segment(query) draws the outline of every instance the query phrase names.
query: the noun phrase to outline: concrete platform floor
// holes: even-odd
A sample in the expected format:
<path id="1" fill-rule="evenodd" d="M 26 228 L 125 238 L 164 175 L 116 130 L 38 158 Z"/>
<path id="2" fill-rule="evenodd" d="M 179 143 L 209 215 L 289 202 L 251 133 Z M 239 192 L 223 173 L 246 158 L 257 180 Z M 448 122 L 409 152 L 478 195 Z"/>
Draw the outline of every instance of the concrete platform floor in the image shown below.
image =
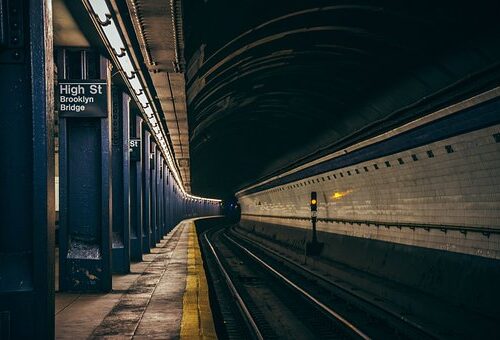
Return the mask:
<path id="1" fill-rule="evenodd" d="M 193 220 L 187 220 L 180 223 L 153 249 L 151 254 L 144 255 L 143 262 L 132 264 L 130 275 L 113 275 L 113 292 L 106 294 L 82 294 L 56 293 L 56 339 L 63 339 L 179 339 L 212 339 L 216 338 L 209 302 L 207 284 Z"/>

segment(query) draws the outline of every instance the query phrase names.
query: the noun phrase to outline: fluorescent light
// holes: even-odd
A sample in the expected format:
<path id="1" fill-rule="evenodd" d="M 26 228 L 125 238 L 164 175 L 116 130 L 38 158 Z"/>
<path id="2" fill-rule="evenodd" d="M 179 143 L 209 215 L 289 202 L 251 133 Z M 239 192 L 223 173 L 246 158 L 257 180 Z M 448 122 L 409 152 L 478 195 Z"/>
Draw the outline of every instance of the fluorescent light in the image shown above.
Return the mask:
<path id="1" fill-rule="evenodd" d="M 129 82 L 136 95 L 142 94 L 143 90 L 142 86 L 136 74 L 133 74 L 135 75 L 131 78 L 129 78 Z"/>
<path id="2" fill-rule="evenodd" d="M 96 15 L 92 15 L 96 28 L 101 29 L 104 36 L 108 43 L 106 45 L 109 52 L 119 65 L 126 79 L 124 79 L 135 94 L 136 100 L 149 121 L 152 131 L 166 158 L 170 169 L 176 181 L 174 183 L 184 198 L 188 197 L 201 199 L 208 202 L 219 202 L 221 200 L 209 199 L 187 194 L 184 188 L 174 160 L 161 129 L 155 116 L 156 109 L 149 101 L 131 60 L 126 50 L 126 46 L 121 37 L 119 30 L 114 21 L 110 10 L 105 0 L 87 0 L 85 1 Z"/>
<path id="3" fill-rule="evenodd" d="M 127 53 L 125 52 L 121 57 L 117 57 L 119 63 L 122 69 L 126 75 L 126 77 L 130 79 L 130 78 L 134 77 L 135 72 L 136 72 Z"/>
<path id="4" fill-rule="evenodd" d="M 149 102 L 145 94 L 143 93 L 139 94 L 141 95 L 137 95 L 137 99 L 138 99 L 140 103 L 143 108 L 147 108 L 149 106 Z"/>
<path id="5" fill-rule="evenodd" d="M 92 8 L 93 12 L 95 13 L 99 20 L 101 24 L 101 25 L 105 24 L 110 17 L 111 17 L 111 13 L 105 1 L 100 0 L 90 0 L 89 3 Z"/>
<path id="6" fill-rule="evenodd" d="M 113 49 L 116 55 L 119 56 L 123 55 L 125 51 L 125 47 L 123 43 L 119 33 L 115 25 L 114 21 L 110 20 L 109 24 L 105 26 L 102 26 L 103 31 L 110 45 Z"/>

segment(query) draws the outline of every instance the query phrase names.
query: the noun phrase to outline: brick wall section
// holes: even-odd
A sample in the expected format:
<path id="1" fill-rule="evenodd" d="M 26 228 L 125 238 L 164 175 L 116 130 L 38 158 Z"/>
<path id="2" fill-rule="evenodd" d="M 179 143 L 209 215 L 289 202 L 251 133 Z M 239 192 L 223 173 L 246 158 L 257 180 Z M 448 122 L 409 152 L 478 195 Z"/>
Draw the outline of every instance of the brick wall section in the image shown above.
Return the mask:
<path id="1" fill-rule="evenodd" d="M 473 228 L 492 228 L 500 230 L 500 137 L 494 135 L 500 134 L 500 125 L 496 125 L 402 152 L 339 169 L 239 198 L 244 219 L 305 228 L 310 228 L 310 222 L 279 217 L 295 216 L 309 217 L 309 196 L 311 191 L 318 191 L 318 217 L 363 221 L 463 226 Z M 327 232 L 470 254 L 500 259 L 500 235 L 469 232 L 416 229 L 379 226 L 361 223 L 356 224 L 329 222 L 318 222 L 318 229 Z"/>

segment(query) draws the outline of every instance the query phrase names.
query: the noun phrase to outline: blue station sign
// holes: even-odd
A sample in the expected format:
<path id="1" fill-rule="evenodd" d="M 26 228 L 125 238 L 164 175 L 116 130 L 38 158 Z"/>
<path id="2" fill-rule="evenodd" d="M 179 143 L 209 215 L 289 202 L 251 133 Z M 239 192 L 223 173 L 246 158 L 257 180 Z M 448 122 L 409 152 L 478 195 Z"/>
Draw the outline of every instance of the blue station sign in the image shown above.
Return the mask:
<path id="1" fill-rule="evenodd" d="M 58 83 L 56 93 L 56 107 L 61 117 L 108 117 L 107 86 L 106 81 L 98 80 L 59 80 Z"/>
<path id="2" fill-rule="evenodd" d="M 130 158 L 131 161 L 140 161 L 141 159 L 141 139 L 139 138 L 131 138 L 129 142 L 129 146 Z"/>

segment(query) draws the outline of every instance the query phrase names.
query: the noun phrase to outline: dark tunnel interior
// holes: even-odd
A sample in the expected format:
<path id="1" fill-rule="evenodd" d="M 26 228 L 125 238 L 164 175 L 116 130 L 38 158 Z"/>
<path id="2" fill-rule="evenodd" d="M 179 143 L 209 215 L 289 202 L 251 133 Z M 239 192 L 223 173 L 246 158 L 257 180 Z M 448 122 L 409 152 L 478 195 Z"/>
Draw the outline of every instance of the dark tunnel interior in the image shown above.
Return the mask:
<path id="1" fill-rule="evenodd" d="M 492 86 L 498 81 L 500 46 L 497 39 L 500 31 L 496 16 L 500 6 L 498 2 L 486 1 L 474 2 L 440 1 L 440 7 L 433 1 L 404 2 L 398 1 L 275 1 L 271 7 L 267 1 L 209 1 L 191 0 L 184 3 L 185 56 L 187 64 L 186 81 L 189 116 L 192 187 L 194 193 L 217 197 L 229 197 L 236 191 L 280 171 L 285 170 L 402 123 Z"/>

